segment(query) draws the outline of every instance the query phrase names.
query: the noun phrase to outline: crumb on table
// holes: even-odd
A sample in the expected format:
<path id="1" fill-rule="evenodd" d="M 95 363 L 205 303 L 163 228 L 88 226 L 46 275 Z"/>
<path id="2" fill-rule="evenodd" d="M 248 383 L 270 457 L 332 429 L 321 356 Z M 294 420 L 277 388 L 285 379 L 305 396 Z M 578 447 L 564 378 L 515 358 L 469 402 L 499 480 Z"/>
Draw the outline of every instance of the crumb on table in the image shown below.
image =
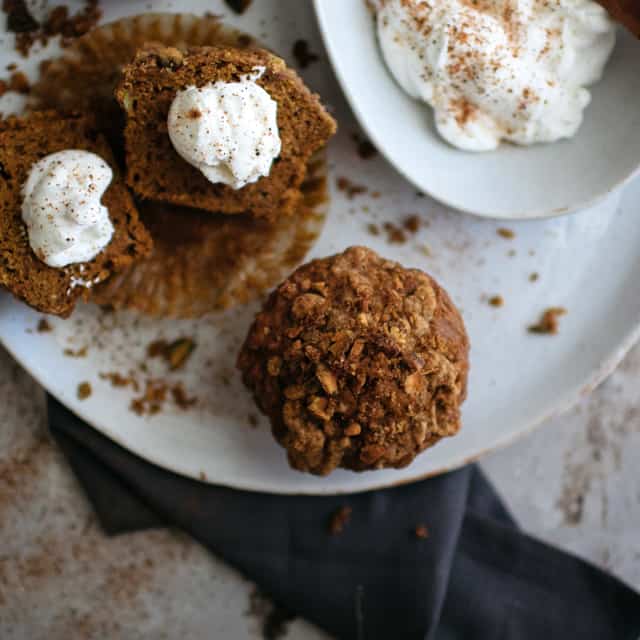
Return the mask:
<path id="1" fill-rule="evenodd" d="M 343 505 L 332 514 L 329 524 L 329 531 L 331 535 L 340 535 L 350 520 L 352 512 L 352 508 L 349 506 Z"/>

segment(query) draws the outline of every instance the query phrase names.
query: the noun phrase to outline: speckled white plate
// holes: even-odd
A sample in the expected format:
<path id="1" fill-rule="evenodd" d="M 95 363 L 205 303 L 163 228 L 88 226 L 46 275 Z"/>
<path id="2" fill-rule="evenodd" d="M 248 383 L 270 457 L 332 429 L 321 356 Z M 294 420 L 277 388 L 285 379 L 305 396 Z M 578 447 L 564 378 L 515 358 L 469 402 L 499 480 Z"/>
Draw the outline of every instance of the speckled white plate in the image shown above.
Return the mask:
<path id="1" fill-rule="evenodd" d="M 447 205 L 476 215 L 506 219 L 528 219 L 554 217 L 592 205 L 630 180 L 640 165 L 640 110 L 631 106 L 640 104 L 640 76 L 637 72 L 637 61 L 640 56 L 640 41 L 620 27 L 616 48 L 601 81 L 592 88 L 592 102 L 586 111 L 583 124 L 574 138 L 568 141 L 524 147 L 504 145 L 494 152 L 470 153 L 450 147 L 436 132 L 431 111 L 426 105 L 410 98 L 393 79 L 380 55 L 373 18 L 363 0 L 313 0 L 326 46 L 341 85 L 360 122 L 381 151 L 400 172 L 420 189 Z"/>
<path id="2" fill-rule="evenodd" d="M 260 0 L 241 18 L 229 16 L 234 24 L 257 34 L 289 59 L 293 41 L 303 37 L 322 59 L 303 72 L 310 85 L 319 91 L 334 110 L 342 128 L 329 151 L 333 197 L 329 219 L 312 255 L 328 255 L 356 243 L 369 245 L 386 256 L 429 271 L 445 285 L 463 311 L 472 341 L 470 391 L 464 410 L 464 426 L 460 434 L 427 451 L 407 469 L 359 474 L 341 471 L 322 479 L 289 470 L 283 451 L 273 442 L 264 419 L 251 426 L 256 410 L 234 370 L 235 355 L 253 316 L 255 305 L 196 321 L 151 320 L 127 313 L 103 314 L 91 306 L 81 307 L 70 321 L 51 319 L 52 333 L 37 333 L 40 316 L 6 295 L 0 295 L 0 341 L 48 390 L 97 429 L 144 458 L 182 474 L 230 486 L 257 491 L 318 494 L 361 491 L 411 481 L 454 468 L 520 436 L 545 419 L 567 408 L 611 371 L 637 337 L 640 320 L 640 297 L 636 293 L 640 272 L 640 228 L 637 209 L 640 198 L 640 182 L 634 182 L 622 193 L 579 215 L 546 221 L 509 223 L 516 237 L 509 239 L 497 234 L 500 224 L 455 213 L 416 193 L 382 158 L 360 159 L 352 136 L 358 129 L 332 76 L 307 3 Z M 199 398 L 198 406 L 185 412 L 168 403 L 160 415 L 140 418 L 128 409 L 134 391 L 114 388 L 99 374 L 132 369 L 140 380 L 158 375 L 183 383 L 188 393 Z M 154 359 L 147 374 L 138 370 L 148 344 L 158 338 L 174 339 L 183 336 L 193 337 L 199 345 L 183 371 L 166 375 L 164 364 Z M 530 335 L 526 329 L 549 306 L 565 306 L 568 311 L 556 336 Z M 418 215 L 423 223 L 418 233 L 406 232 L 406 243 L 390 245 L 384 223 L 400 227 L 408 215 Z M 107 19 L 147 8 L 146 1 L 107 3 Z M 369 191 L 352 199 L 334 188 L 338 176 L 368 187 Z M 190 9 L 226 13 L 222 2 L 190 2 Z M 77 384 L 88 380 L 94 391 L 84 402 L 77 398 Z M 505 305 L 497 309 L 487 304 L 487 296 L 502 295 Z M 5 38 L 2 66 L 12 60 L 10 42 Z M 79 350 L 87 346 L 87 357 L 64 356 L 65 349 Z M 154 10 L 171 10 L 171 2 L 155 2 Z M 376 225 L 380 235 L 372 235 L 370 225 Z M 540 274 L 536 282 L 529 281 L 532 273 Z"/>

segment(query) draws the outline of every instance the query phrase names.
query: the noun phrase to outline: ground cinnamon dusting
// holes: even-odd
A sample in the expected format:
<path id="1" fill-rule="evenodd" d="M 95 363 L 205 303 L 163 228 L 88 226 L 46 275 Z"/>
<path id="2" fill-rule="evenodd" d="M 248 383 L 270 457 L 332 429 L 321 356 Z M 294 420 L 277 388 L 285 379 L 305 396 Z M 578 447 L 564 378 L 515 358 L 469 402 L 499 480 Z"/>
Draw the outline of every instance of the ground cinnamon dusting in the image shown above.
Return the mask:
<path id="1" fill-rule="evenodd" d="M 348 506 L 342 506 L 334 512 L 331 517 L 329 523 L 329 533 L 332 535 L 338 535 L 342 533 L 344 529 L 348 524 L 350 520 L 352 512 L 352 507 Z"/>
<path id="2" fill-rule="evenodd" d="M 295 41 L 292 51 L 294 57 L 302 69 L 306 69 L 311 64 L 319 60 L 319 56 L 316 54 L 310 51 L 308 41 L 301 39 Z"/>
<path id="3" fill-rule="evenodd" d="M 566 309 L 562 307 L 551 307 L 544 311 L 538 323 L 528 327 L 529 333 L 552 335 L 556 335 L 559 330 L 559 318 L 567 313 Z"/>

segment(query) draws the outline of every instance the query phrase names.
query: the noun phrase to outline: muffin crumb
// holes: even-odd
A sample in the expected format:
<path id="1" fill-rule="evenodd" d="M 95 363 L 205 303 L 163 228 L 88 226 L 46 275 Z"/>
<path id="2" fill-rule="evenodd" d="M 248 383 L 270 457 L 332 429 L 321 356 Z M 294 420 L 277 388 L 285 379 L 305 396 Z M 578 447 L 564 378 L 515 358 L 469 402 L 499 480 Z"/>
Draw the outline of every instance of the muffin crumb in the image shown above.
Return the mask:
<path id="1" fill-rule="evenodd" d="M 337 535 L 341 534 L 350 521 L 352 513 L 352 507 L 343 505 L 332 514 L 329 524 L 329 533 L 332 535 Z"/>
<path id="2" fill-rule="evenodd" d="M 376 147 L 365 137 L 358 133 L 353 133 L 352 136 L 353 141 L 356 143 L 356 148 L 358 155 L 361 159 L 366 160 L 374 157 L 378 154 Z"/>
<path id="3" fill-rule="evenodd" d="M 562 316 L 567 314 L 567 310 L 562 307 L 552 307 L 545 310 L 537 323 L 528 327 L 528 332 L 537 334 L 556 335 L 559 331 L 559 318 Z"/>
<path id="4" fill-rule="evenodd" d="M 421 524 L 416 525 L 414 532 L 416 538 L 421 539 L 427 539 L 429 536 L 429 531 L 426 525 L 421 523 Z"/>
<path id="5" fill-rule="evenodd" d="M 84 400 L 88 398 L 92 395 L 92 387 L 90 383 L 85 381 L 79 384 L 77 388 L 77 396 L 79 400 Z"/>
<path id="6" fill-rule="evenodd" d="M 238 14 L 242 14 L 248 9 L 252 2 L 252 0 L 225 0 L 225 2 L 229 8 Z"/>
<path id="7" fill-rule="evenodd" d="M 305 69 L 311 64 L 316 62 L 320 59 L 318 55 L 310 51 L 308 40 L 299 39 L 294 42 L 292 51 L 293 55 L 301 69 Z"/>
<path id="8" fill-rule="evenodd" d="M 514 231 L 508 228 L 503 228 L 503 227 L 497 229 L 497 234 L 501 237 L 507 239 L 511 239 L 515 238 L 515 234 L 516 235 Z"/>
<path id="9" fill-rule="evenodd" d="M 336 184 L 339 191 L 344 192 L 351 201 L 356 195 L 361 195 L 367 192 L 367 188 L 365 186 L 356 184 L 347 178 L 343 176 L 337 178 Z"/>
<path id="10" fill-rule="evenodd" d="M 37 332 L 40 333 L 46 333 L 54 331 L 52 327 L 46 318 L 43 318 L 39 320 L 37 327 Z"/>

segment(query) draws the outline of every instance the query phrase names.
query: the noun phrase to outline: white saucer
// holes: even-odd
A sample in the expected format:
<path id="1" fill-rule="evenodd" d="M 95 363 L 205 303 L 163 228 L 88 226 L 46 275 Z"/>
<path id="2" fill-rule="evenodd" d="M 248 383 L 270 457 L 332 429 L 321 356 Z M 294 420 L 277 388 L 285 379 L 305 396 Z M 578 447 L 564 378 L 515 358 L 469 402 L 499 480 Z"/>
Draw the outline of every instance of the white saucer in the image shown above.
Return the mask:
<path id="1" fill-rule="evenodd" d="M 553 217 L 592 205 L 607 194 L 623 185 L 636 173 L 640 164 L 640 75 L 637 71 L 640 57 L 640 42 L 621 28 L 615 51 L 601 82 L 593 87 L 593 100 L 585 114 L 585 120 L 576 137 L 569 141 L 523 148 L 504 144 L 495 152 L 476 154 L 458 150 L 445 143 L 436 132 L 429 107 L 409 97 L 395 82 L 385 65 L 378 48 L 373 19 L 363 0 L 313 0 L 326 47 L 345 95 L 369 137 L 395 168 L 418 188 L 448 206 L 480 216 L 507 219 L 524 219 Z"/>

